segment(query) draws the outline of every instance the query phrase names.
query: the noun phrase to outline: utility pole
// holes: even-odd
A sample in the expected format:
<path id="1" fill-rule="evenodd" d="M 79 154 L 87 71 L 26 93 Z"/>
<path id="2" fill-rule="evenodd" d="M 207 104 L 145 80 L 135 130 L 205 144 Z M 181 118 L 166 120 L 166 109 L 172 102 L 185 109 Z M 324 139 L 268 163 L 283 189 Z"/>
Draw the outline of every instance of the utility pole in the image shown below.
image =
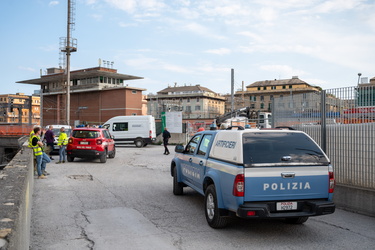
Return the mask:
<path id="1" fill-rule="evenodd" d="M 234 69 L 231 69 L 231 110 L 232 116 L 233 118 L 234 106 Z"/>

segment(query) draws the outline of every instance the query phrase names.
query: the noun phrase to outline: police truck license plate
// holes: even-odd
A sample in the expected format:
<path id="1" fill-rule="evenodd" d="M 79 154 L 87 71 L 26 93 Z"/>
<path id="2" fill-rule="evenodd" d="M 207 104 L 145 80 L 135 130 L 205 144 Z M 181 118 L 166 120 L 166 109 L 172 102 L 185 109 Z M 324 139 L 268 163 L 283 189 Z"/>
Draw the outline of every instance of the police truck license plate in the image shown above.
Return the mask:
<path id="1" fill-rule="evenodd" d="M 86 142 L 80 142 L 81 145 L 88 145 L 90 143 Z"/>
<path id="2" fill-rule="evenodd" d="M 279 211 L 292 210 L 296 210 L 297 208 L 297 202 L 277 202 L 277 210 Z"/>

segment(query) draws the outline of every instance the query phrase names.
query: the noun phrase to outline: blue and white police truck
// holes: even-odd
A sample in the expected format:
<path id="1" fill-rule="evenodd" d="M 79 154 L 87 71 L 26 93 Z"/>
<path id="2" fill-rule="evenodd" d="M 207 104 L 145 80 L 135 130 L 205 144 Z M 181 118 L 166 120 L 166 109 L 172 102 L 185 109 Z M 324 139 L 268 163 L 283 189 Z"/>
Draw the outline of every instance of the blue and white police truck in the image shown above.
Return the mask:
<path id="1" fill-rule="evenodd" d="M 177 145 L 175 149 L 176 153 L 171 163 L 171 174 L 173 178 L 173 194 L 182 196 L 184 187 L 188 186 L 204 196 L 206 221 L 212 228 L 224 228 L 228 223 L 232 215 L 242 218 L 283 218 L 287 223 L 301 224 L 307 221 L 308 217 L 334 213 L 335 205 L 332 201 L 335 183 L 333 168 L 327 156 L 312 138 L 302 131 L 278 129 L 240 129 L 202 131 L 196 134 L 186 146 Z"/>

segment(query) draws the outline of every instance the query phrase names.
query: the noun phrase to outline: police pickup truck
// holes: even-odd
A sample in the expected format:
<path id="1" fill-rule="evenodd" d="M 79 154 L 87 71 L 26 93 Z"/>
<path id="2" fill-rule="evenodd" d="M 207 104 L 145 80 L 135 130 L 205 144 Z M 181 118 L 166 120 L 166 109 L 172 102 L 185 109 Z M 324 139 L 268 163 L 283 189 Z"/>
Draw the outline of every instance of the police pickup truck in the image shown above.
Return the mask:
<path id="1" fill-rule="evenodd" d="M 224 228 L 229 221 L 230 216 L 237 216 L 241 218 L 284 218 L 288 223 L 301 224 L 307 221 L 308 217 L 329 214 L 335 212 L 335 205 L 332 201 L 335 183 L 332 165 L 326 155 L 310 136 L 301 131 L 276 129 L 244 129 L 240 127 L 227 130 L 213 130 L 200 132 L 195 135 L 186 146 L 177 145 L 175 149 L 176 153 L 171 163 L 171 174 L 173 178 L 173 194 L 182 196 L 184 187 L 188 186 L 204 196 L 206 221 L 213 228 Z"/>

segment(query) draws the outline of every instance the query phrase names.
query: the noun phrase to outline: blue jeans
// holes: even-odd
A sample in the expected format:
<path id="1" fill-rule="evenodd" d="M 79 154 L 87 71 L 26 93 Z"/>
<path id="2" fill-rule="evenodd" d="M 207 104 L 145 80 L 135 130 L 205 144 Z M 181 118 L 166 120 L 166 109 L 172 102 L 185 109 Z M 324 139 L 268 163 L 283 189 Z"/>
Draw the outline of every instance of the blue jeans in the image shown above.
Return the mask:
<path id="1" fill-rule="evenodd" d="M 38 176 L 40 176 L 44 173 L 43 172 L 46 168 L 46 164 L 50 162 L 51 162 L 51 161 L 47 154 L 43 152 L 42 155 L 40 155 L 36 156 L 37 166 L 37 170 Z"/>
<path id="2" fill-rule="evenodd" d="M 60 145 L 59 152 L 59 161 L 61 162 L 66 160 L 66 145 Z"/>

